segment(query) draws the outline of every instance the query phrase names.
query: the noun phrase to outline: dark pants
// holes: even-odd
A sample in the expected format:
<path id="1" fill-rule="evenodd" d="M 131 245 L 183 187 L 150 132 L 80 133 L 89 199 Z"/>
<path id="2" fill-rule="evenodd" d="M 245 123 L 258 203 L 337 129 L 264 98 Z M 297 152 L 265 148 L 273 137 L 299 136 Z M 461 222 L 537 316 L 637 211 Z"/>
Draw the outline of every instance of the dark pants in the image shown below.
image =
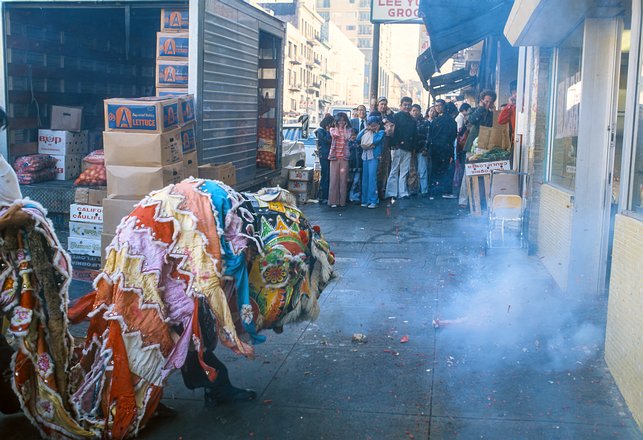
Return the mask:
<path id="1" fill-rule="evenodd" d="M 456 169 L 456 161 L 454 156 L 453 147 L 451 150 L 446 176 L 444 180 L 444 193 L 449 194 L 453 194 L 453 185 L 454 177 Z"/>
<path id="2" fill-rule="evenodd" d="M 438 146 L 432 145 L 430 153 L 431 160 L 430 196 L 439 197 L 446 193 L 451 193 L 452 183 L 452 179 L 449 179 L 449 167 L 451 160 L 453 147 L 449 146 Z"/>
<path id="3" fill-rule="evenodd" d="M 190 389 L 203 388 L 217 388 L 223 386 L 229 386 L 230 383 L 228 371 L 224 364 L 215 356 L 213 352 L 209 350 L 205 350 L 203 354 L 203 361 L 209 366 L 217 370 L 217 377 L 212 383 L 208 378 L 199 362 L 197 352 L 189 350 L 185 363 L 181 371 L 185 386 Z"/>
<path id="4" fill-rule="evenodd" d="M 457 153 L 456 157 L 455 166 L 455 171 L 453 179 L 453 194 L 459 194 L 459 193 L 463 178 L 466 159 L 466 153 L 463 151 Z"/>
<path id="5" fill-rule="evenodd" d="M 390 172 L 391 164 L 391 160 L 390 137 L 384 137 L 383 144 L 383 148 L 380 161 L 379 161 L 377 173 L 378 191 L 378 195 L 381 200 L 385 199 L 386 186 Z"/>
<path id="6" fill-rule="evenodd" d="M 234 401 L 253 400 L 256 396 L 255 391 L 240 389 L 232 386 L 226 366 L 216 357 L 213 351 L 217 344 L 216 324 L 214 316 L 207 307 L 203 299 L 199 299 L 199 324 L 201 331 L 201 341 L 204 347 L 203 360 L 206 364 L 217 371 L 217 378 L 213 381 L 209 380 L 199 361 L 197 351 L 189 351 L 181 371 L 184 383 L 188 389 L 204 388 L 204 397 L 206 406 L 213 406 L 219 403 L 225 403 Z"/>
<path id="7" fill-rule="evenodd" d="M 328 159 L 328 154 L 324 155 L 321 155 L 320 160 L 321 171 L 320 174 L 319 201 L 324 201 L 328 200 L 329 193 L 330 173 L 330 162 Z"/>
<path id="8" fill-rule="evenodd" d="M 21 410 L 20 403 L 11 386 L 11 360 L 14 352 L 10 345 L 7 342 L 4 336 L 0 333 L 0 413 L 9 414 L 15 413 Z M 2 319 L 0 316 L 0 326 L 2 323 Z"/>

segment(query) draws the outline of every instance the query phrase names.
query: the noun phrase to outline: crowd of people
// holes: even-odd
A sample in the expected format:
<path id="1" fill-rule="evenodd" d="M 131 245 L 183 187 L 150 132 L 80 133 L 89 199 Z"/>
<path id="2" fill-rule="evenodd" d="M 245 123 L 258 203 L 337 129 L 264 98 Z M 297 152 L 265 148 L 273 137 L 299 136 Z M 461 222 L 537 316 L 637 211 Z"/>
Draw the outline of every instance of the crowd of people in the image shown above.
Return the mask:
<path id="1" fill-rule="evenodd" d="M 379 97 L 375 107 L 368 113 L 364 105 L 357 106 L 350 118 L 346 113 L 339 113 L 334 117 L 326 114 L 316 132 L 318 155 L 321 167 L 319 201 L 333 208 L 342 207 L 351 202 L 369 208 L 377 208 L 381 201 L 389 200 L 392 204 L 398 199 L 405 199 L 415 196 L 419 197 L 457 199 L 460 206 L 466 206 L 466 191 L 462 184 L 467 153 L 474 150 L 473 144 L 480 126 L 493 127 L 496 93 L 490 90 L 484 90 L 480 94 L 477 108 L 473 108 L 465 101 L 458 106 L 453 102 L 438 99 L 423 113 L 421 106 L 408 97 L 402 97 L 399 112 L 393 112 L 388 106 L 387 97 Z M 502 107 L 498 122 L 509 124 L 512 135 L 515 118 L 515 87 L 512 83 L 512 100 Z"/>

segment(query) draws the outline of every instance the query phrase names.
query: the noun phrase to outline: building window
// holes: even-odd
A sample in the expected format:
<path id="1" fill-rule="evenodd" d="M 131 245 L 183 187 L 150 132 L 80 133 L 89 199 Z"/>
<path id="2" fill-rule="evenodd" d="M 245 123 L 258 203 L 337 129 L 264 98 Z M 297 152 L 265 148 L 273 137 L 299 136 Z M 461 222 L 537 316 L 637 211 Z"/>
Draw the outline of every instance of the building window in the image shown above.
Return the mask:
<path id="1" fill-rule="evenodd" d="M 370 48 L 371 46 L 371 39 L 369 38 L 359 38 L 358 41 L 358 48 Z"/>
<path id="2" fill-rule="evenodd" d="M 370 7 L 370 0 L 360 0 L 359 5 L 360 8 Z"/>
<path id="3" fill-rule="evenodd" d="M 319 14 L 325 21 L 329 21 L 329 12 L 319 12 Z"/>
<path id="4" fill-rule="evenodd" d="M 317 8 L 330 8 L 330 0 L 317 0 Z"/>
<path id="5" fill-rule="evenodd" d="M 372 33 L 372 29 L 371 25 L 359 25 L 358 33 L 361 35 L 371 35 Z"/>
<path id="6" fill-rule="evenodd" d="M 370 21 L 370 12 L 368 11 L 360 11 L 359 14 L 359 21 Z"/>
<path id="7" fill-rule="evenodd" d="M 355 30 L 355 26 L 353 25 L 347 25 L 346 28 L 347 31 L 353 31 Z"/>
<path id="8" fill-rule="evenodd" d="M 552 102 L 550 114 L 549 163 L 549 181 L 563 188 L 573 191 L 575 183 L 580 101 L 581 103 L 581 69 L 583 28 L 581 24 L 554 52 L 554 68 Z"/>

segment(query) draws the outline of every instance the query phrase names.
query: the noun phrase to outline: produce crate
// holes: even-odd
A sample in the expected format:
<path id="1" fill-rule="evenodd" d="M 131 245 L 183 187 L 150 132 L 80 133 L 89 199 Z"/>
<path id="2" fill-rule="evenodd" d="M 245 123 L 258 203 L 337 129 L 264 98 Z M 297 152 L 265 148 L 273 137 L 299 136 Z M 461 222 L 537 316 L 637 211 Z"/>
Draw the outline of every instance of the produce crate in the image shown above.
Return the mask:
<path id="1" fill-rule="evenodd" d="M 483 211 L 487 206 L 487 199 L 490 189 L 490 174 L 483 174 L 479 175 L 468 175 L 465 177 L 467 186 L 470 211 L 472 215 L 481 216 Z"/>

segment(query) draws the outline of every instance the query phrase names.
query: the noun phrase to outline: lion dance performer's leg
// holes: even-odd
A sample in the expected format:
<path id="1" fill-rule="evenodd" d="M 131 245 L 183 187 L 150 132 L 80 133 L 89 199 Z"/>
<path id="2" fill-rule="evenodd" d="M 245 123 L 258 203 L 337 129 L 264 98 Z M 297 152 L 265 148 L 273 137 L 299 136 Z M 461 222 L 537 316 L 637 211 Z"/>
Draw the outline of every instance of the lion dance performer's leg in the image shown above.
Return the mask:
<path id="1" fill-rule="evenodd" d="M 199 300 L 199 323 L 203 332 L 201 336 L 205 349 L 203 355 L 203 362 L 217 371 L 217 377 L 213 382 L 209 379 L 199 361 L 198 353 L 193 350 L 188 352 L 186 360 L 181 370 L 184 383 L 188 389 L 204 388 L 205 407 L 212 407 L 218 404 L 223 404 L 238 401 L 248 401 L 256 398 L 256 391 L 248 390 L 235 387 L 231 384 L 227 367 L 218 359 L 214 353 L 217 343 L 214 318 L 203 302 Z"/>
<path id="2" fill-rule="evenodd" d="M 0 334 L 0 397 L 0 412 L 7 414 L 12 414 L 20 411 L 20 403 L 12 389 L 11 384 L 11 377 L 13 374 L 11 367 L 11 361 L 14 351 L 9 344 L 8 344 L 4 335 Z"/>

